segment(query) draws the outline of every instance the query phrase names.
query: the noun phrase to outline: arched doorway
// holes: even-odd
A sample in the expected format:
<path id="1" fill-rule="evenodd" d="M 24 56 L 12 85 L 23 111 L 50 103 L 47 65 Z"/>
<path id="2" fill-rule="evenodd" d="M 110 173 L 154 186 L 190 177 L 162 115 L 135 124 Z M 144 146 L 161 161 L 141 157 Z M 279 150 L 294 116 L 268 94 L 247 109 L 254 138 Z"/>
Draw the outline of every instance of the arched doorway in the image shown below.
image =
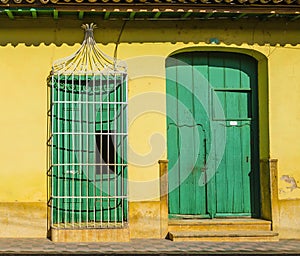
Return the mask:
<path id="1" fill-rule="evenodd" d="M 257 60 L 245 54 L 222 52 L 195 51 L 175 54 L 168 58 L 166 62 L 167 88 L 167 139 L 169 166 L 169 213 L 171 217 L 194 218 L 239 217 L 260 217 L 259 147 L 258 124 L 258 97 Z"/>

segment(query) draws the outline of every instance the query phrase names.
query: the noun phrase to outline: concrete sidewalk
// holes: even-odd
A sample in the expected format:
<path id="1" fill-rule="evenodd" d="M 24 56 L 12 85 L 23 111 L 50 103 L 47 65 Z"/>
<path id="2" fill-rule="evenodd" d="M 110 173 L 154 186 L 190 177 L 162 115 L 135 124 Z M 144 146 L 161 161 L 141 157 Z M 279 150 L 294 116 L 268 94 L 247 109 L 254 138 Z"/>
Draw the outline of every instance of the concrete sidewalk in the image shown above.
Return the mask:
<path id="1" fill-rule="evenodd" d="M 195 255 L 199 254 L 206 255 L 210 254 L 215 255 L 224 255 L 228 254 L 233 255 L 249 255 L 258 254 L 281 255 L 300 255 L 300 240 L 281 240 L 278 242 L 174 242 L 167 240 L 151 239 L 133 240 L 127 243 L 54 243 L 47 239 L 21 238 L 0 238 L 0 255 L 11 254 L 37 254 L 41 255 L 48 254 L 75 254 L 104 255 L 133 255 L 131 254 L 142 255 L 148 254 L 157 255 L 187 255 L 191 254 Z"/>

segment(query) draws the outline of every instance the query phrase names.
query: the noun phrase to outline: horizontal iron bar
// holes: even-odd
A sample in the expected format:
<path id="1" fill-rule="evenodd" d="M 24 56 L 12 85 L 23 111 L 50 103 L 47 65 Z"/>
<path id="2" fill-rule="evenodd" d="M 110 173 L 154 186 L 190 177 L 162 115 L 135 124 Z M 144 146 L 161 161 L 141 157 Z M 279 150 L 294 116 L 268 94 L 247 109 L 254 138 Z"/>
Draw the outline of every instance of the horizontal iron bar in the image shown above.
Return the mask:
<path id="1" fill-rule="evenodd" d="M 101 164 L 97 163 L 98 164 L 94 163 L 96 164 L 84 163 L 73 163 L 75 164 L 71 163 L 71 164 L 62 163 L 60 164 L 52 164 L 52 166 L 75 166 L 79 165 L 78 166 L 82 165 L 93 166 L 106 166 L 110 165 L 119 166 L 126 166 L 129 164 L 125 164 L 109 163 L 110 164 L 105 163 Z"/>
<path id="2" fill-rule="evenodd" d="M 54 132 L 51 134 L 56 135 L 122 135 L 126 136 L 129 134 L 127 133 L 111 133 L 105 132 L 107 133 L 101 132 L 103 133 L 99 132 L 94 133 L 96 132 Z"/>
<path id="3" fill-rule="evenodd" d="M 87 196 L 83 195 L 79 196 L 56 196 L 52 195 L 51 197 L 54 199 L 126 199 L 129 197 L 127 196 Z"/>
<path id="4" fill-rule="evenodd" d="M 109 101 L 109 102 L 88 101 L 52 101 L 52 104 L 56 104 L 59 103 L 63 104 L 67 103 L 74 104 L 82 103 L 87 104 L 101 104 L 106 105 L 104 104 L 117 105 L 128 105 L 128 103 L 126 102 L 113 102 Z"/>
<path id="5" fill-rule="evenodd" d="M 52 74 L 52 75 L 56 76 L 57 75 L 61 76 L 66 75 L 71 75 L 76 76 L 76 75 L 88 77 L 89 76 L 122 76 L 127 75 L 127 72 L 117 71 L 118 72 L 112 71 L 77 71 L 78 70 L 74 71 L 73 70 L 71 71 L 57 71 Z"/>

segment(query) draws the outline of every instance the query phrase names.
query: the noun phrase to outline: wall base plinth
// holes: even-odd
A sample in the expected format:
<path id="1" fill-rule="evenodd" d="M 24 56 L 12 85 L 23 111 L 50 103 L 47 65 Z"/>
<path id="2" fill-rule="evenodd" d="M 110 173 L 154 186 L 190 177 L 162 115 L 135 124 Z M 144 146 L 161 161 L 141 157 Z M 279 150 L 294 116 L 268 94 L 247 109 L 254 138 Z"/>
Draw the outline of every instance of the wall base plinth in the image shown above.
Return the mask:
<path id="1" fill-rule="evenodd" d="M 59 229 L 51 228 L 51 240 L 54 242 L 128 242 L 129 240 L 129 231 L 128 227 L 124 227 L 126 228 L 118 229 Z"/>

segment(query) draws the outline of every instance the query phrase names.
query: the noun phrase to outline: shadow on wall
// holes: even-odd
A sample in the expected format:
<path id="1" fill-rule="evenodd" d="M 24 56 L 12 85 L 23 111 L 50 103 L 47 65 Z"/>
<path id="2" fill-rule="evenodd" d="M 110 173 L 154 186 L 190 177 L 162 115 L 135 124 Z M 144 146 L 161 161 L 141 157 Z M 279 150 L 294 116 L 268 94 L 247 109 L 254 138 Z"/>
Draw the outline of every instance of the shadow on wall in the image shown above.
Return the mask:
<path id="1" fill-rule="evenodd" d="M 120 42 L 124 43 L 147 42 L 169 42 L 174 43 L 178 42 L 189 43 L 210 42 L 212 38 L 220 42 L 230 45 L 232 44 L 241 45 L 242 43 L 263 45 L 267 44 L 272 45 L 297 45 L 300 40 L 299 26 L 300 22 L 299 20 L 288 22 L 285 18 L 263 21 L 258 19 L 222 20 L 218 19 L 210 20 L 189 20 L 173 21 L 169 20 L 161 21 L 153 21 L 139 20 L 127 21 L 121 37 Z M 11 20 L 6 17 L 0 18 L 0 45 L 3 46 L 10 44 L 14 46 L 23 43 L 28 46 L 31 45 L 37 46 L 41 44 L 48 45 L 52 43 L 59 46 L 64 43 L 71 45 L 82 42 L 83 37 L 83 33 L 80 28 L 82 23 L 89 23 L 93 22 L 97 24 L 98 28 L 95 32 L 95 38 L 97 42 L 104 44 L 112 43 L 117 41 L 124 21 L 120 20 L 104 20 L 96 16 L 92 18 L 80 20 L 72 19 L 61 19 L 55 20 L 48 17 L 41 17 L 34 19 L 30 17 L 26 18 Z"/>

